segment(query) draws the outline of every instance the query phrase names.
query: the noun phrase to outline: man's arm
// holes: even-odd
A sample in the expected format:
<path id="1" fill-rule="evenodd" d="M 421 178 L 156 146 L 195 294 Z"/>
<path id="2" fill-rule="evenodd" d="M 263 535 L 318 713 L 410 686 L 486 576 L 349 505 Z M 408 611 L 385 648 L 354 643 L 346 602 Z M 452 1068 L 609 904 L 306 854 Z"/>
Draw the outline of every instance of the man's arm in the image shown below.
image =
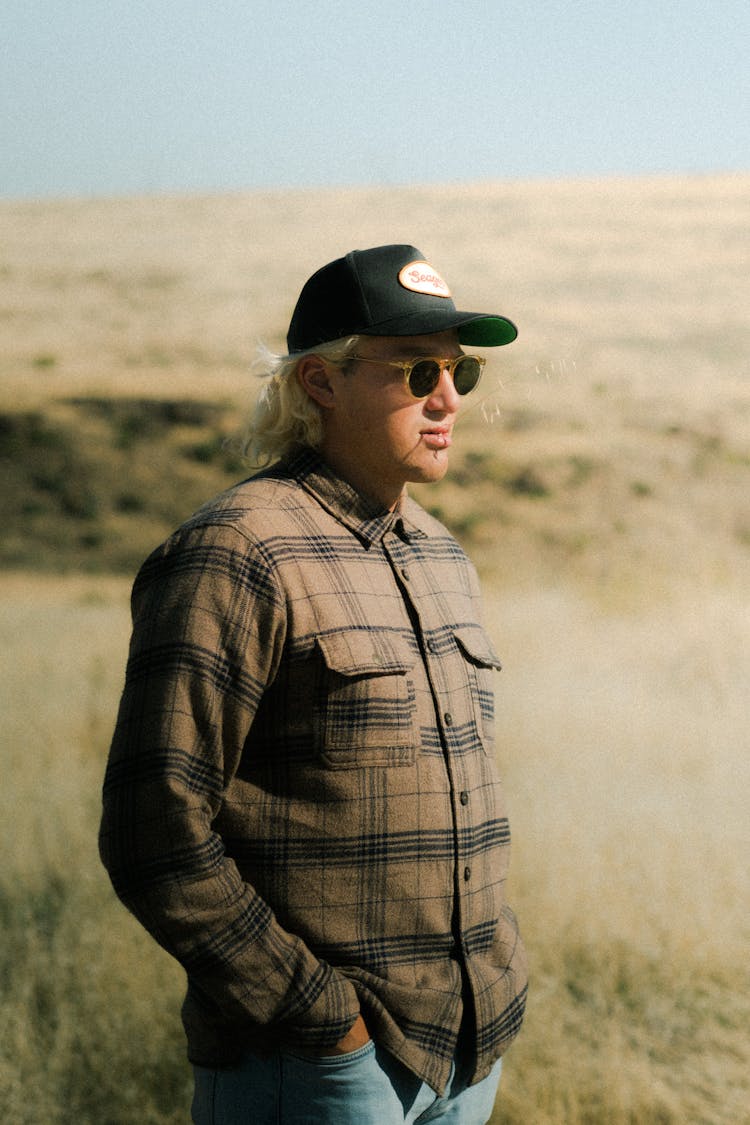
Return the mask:
<path id="1" fill-rule="evenodd" d="M 182 963 L 207 1010 L 232 1023 L 262 1026 L 287 1041 L 314 1050 L 338 1049 L 357 1023 L 359 1005 L 352 984 L 319 961 L 299 938 L 280 927 L 270 906 L 243 880 L 212 826 L 227 786 L 236 771 L 260 698 L 275 674 L 285 639 L 285 601 L 260 551 L 229 527 L 207 526 L 181 533 L 144 564 L 133 591 L 133 632 L 126 679 L 105 780 L 100 850 L 118 895 L 156 940 Z"/>

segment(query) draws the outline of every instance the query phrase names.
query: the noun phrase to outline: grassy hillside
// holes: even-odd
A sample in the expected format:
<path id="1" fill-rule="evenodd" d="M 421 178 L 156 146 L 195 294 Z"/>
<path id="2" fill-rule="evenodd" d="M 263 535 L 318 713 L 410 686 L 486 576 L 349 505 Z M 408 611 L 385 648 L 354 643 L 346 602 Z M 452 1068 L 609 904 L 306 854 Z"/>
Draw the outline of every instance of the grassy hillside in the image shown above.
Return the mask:
<path id="1" fill-rule="evenodd" d="M 535 401 L 501 407 L 502 391 L 491 392 L 492 415 L 483 400 L 469 410 L 459 425 L 450 475 L 437 487 L 413 489 L 420 501 L 449 525 L 477 560 L 486 578 L 515 585 L 519 576 L 592 583 L 611 599 L 627 591 L 660 590 L 690 572 L 698 581 L 744 570 L 750 550 L 750 506 L 747 499 L 750 451 L 740 435 L 717 419 L 706 416 L 621 402 L 616 416 L 595 424 L 595 401 L 589 418 L 542 411 L 538 384 Z M 238 453 L 244 414 L 228 400 L 68 394 L 30 407 L 0 410 L 0 456 L 5 482 L 0 507 L 4 535 L 0 547 L 0 567 L 57 573 L 110 571 L 131 574 L 152 548 L 207 498 L 253 470 Z"/>
<path id="2" fill-rule="evenodd" d="M 750 177 L 492 185 L 218 197 L 0 204 L 0 457 L 7 483 L 0 510 L 5 530 L 0 565 L 56 571 L 110 569 L 130 572 L 140 557 L 208 495 L 250 471 L 222 445 L 237 434 L 258 387 L 249 367 L 258 339 L 281 349 L 289 312 L 303 279 L 322 261 L 355 246 L 402 239 L 418 244 L 447 275 L 462 307 L 505 311 L 520 323 L 520 338 L 512 347 L 492 352 L 481 389 L 467 407 L 450 479 L 421 498 L 463 537 L 486 571 L 506 583 L 518 574 L 593 577 L 617 587 L 622 571 L 629 582 L 744 569 L 749 547 L 750 326 L 744 297 L 750 236 Z"/>

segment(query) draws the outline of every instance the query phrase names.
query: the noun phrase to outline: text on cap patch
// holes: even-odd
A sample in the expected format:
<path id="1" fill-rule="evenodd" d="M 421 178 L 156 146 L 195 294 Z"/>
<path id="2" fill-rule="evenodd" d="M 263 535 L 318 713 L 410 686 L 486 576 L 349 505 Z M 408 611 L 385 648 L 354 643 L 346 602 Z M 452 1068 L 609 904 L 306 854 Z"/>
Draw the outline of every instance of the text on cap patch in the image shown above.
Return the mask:
<path id="1" fill-rule="evenodd" d="M 437 271 L 426 262 L 422 261 L 415 261 L 409 263 L 400 270 L 398 277 L 399 283 L 405 288 L 414 292 L 435 296 L 450 298 L 451 293 L 447 284 Z"/>

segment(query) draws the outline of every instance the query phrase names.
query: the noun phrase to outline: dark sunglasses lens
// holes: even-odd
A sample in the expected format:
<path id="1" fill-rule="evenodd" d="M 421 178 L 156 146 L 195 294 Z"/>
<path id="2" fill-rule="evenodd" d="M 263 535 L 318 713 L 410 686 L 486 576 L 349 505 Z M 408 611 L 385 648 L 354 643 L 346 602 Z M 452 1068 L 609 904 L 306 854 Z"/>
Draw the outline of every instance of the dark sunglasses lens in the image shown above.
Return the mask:
<path id="1" fill-rule="evenodd" d="M 475 357 L 468 356 L 459 360 L 454 371 L 454 384 L 457 392 L 461 395 L 465 395 L 474 389 L 478 383 L 481 373 L 481 365 Z"/>
<path id="2" fill-rule="evenodd" d="M 408 381 L 411 393 L 418 398 L 427 397 L 435 388 L 440 378 L 440 368 L 438 363 L 431 359 L 416 361 L 412 366 Z"/>

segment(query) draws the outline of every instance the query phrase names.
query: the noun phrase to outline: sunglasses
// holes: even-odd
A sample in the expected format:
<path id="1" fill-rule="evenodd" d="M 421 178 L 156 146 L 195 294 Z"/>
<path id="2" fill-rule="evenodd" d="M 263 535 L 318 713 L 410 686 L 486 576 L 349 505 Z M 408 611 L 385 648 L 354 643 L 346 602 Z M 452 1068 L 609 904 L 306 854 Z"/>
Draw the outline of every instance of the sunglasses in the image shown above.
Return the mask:
<path id="1" fill-rule="evenodd" d="M 458 395 L 466 395 L 478 385 L 485 362 L 484 357 L 464 355 L 451 359 L 446 359 L 435 357 L 420 357 L 403 361 L 387 361 L 374 358 L 353 355 L 346 358 L 353 360 L 398 368 L 403 372 L 406 387 L 413 397 L 420 399 L 427 397 L 433 393 L 438 384 L 442 371 L 447 368 L 453 380 Z"/>

